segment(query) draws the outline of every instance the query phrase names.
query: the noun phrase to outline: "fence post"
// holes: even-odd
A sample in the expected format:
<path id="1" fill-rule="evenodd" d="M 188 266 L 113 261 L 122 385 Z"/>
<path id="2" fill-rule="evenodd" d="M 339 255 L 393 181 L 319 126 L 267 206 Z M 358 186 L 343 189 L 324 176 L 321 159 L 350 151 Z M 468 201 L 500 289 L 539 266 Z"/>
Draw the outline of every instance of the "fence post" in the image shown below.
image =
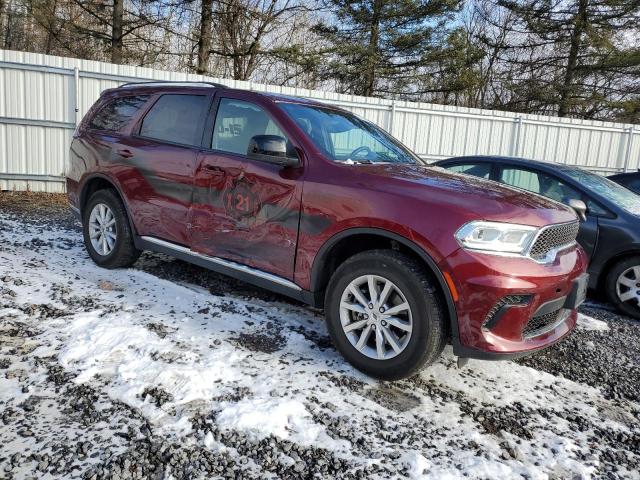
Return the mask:
<path id="1" fill-rule="evenodd" d="M 80 92 L 80 84 L 79 69 L 76 65 L 74 68 L 74 98 L 75 96 L 74 105 L 74 111 L 75 117 L 74 122 L 76 126 L 80 123 L 79 114 Z"/>
<path id="2" fill-rule="evenodd" d="M 512 151 L 512 156 L 517 157 L 519 156 L 520 148 L 522 118 L 523 117 L 519 116 L 515 118 L 515 124 L 514 141 Z"/>
<path id="3" fill-rule="evenodd" d="M 624 172 L 629 172 L 629 165 L 631 158 L 634 130 L 633 126 L 628 126 L 630 127 L 626 128 L 628 135 L 626 153 L 625 151 Z"/>
<path id="4" fill-rule="evenodd" d="M 396 102 L 392 101 L 390 108 L 390 113 L 388 125 L 388 131 L 393 137 L 393 128 L 395 120 L 396 108 Z"/>

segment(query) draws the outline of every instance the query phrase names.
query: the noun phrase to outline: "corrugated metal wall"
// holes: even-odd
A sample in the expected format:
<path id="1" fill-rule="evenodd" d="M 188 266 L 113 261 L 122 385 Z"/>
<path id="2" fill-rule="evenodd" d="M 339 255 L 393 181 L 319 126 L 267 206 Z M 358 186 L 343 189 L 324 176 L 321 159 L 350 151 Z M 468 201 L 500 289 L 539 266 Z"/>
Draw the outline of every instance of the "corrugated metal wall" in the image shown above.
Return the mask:
<path id="1" fill-rule="evenodd" d="M 0 50 L 0 189 L 30 189 L 36 191 L 64 191 L 63 180 L 69 143 L 76 123 L 99 96 L 101 91 L 128 81 L 142 80 L 215 81 L 231 87 L 267 91 L 312 98 L 341 106 L 383 127 L 426 160 L 435 160 L 457 155 L 480 154 L 511 155 L 556 162 L 580 165 L 601 173 L 638 169 L 640 165 L 640 128 L 627 125 L 594 121 L 576 120 L 484 110 L 387 100 L 213 78 L 196 75 L 29 53 Z"/>

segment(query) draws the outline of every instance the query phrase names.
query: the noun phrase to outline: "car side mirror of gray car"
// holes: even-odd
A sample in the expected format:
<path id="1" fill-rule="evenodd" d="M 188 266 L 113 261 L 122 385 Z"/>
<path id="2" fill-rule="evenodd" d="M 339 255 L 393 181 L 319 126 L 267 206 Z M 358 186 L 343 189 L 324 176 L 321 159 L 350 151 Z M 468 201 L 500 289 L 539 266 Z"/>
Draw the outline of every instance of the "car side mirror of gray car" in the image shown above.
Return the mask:
<path id="1" fill-rule="evenodd" d="M 287 141 L 283 137 L 276 135 L 256 135 L 251 138 L 248 145 L 247 156 L 250 158 L 287 167 L 294 167 L 300 164 L 299 158 L 288 152 Z"/>
<path id="2" fill-rule="evenodd" d="M 568 203 L 569 203 L 569 206 L 575 210 L 578 216 L 581 221 L 586 221 L 586 217 L 587 207 L 584 201 L 583 200 L 575 199 L 570 199 Z"/>

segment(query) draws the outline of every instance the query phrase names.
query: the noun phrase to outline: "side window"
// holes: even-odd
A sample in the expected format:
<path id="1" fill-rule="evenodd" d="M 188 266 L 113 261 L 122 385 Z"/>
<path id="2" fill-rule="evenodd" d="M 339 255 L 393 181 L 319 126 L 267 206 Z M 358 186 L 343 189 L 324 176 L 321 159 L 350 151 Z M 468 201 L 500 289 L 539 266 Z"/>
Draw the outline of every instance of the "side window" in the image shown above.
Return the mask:
<path id="1" fill-rule="evenodd" d="M 117 131 L 124 127 L 145 103 L 149 99 L 149 95 L 140 95 L 138 96 L 130 96 L 117 98 L 111 101 L 101 108 L 95 116 L 91 120 L 89 124 L 89 128 L 110 131 Z"/>
<path id="2" fill-rule="evenodd" d="M 455 165 L 448 167 L 444 167 L 450 170 L 458 173 L 462 173 L 475 176 L 477 177 L 489 179 L 491 170 L 491 164 L 487 163 L 483 163 L 473 164 L 461 164 Z"/>
<path id="3" fill-rule="evenodd" d="M 501 174 L 500 181 L 506 184 L 534 192 L 561 203 L 568 204 L 571 199 L 582 199 L 582 194 L 564 183 L 560 180 L 544 173 L 514 168 L 503 168 Z"/>
<path id="4" fill-rule="evenodd" d="M 167 94 L 161 96 L 148 112 L 143 121 L 139 132 L 140 136 L 163 141 L 187 145 L 200 146 L 203 132 L 203 118 L 209 103 L 209 97 L 205 95 L 189 95 Z"/>
<path id="5" fill-rule="evenodd" d="M 219 105 L 214 126 L 211 149 L 243 155 L 247 154 L 249 143 L 252 137 L 256 135 L 277 135 L 287 139 L 287 137 L 262 108 L 252 103 L 234 99 L 222 98 Z"/>
<path id="6" fill-rule="evenodd" d="M 536 193 L 541 194 L 540 181 L 539 183 L 538 173 L 526 170 L 511 168 L 503 168 L 500 175 L 500 182 Z"/>

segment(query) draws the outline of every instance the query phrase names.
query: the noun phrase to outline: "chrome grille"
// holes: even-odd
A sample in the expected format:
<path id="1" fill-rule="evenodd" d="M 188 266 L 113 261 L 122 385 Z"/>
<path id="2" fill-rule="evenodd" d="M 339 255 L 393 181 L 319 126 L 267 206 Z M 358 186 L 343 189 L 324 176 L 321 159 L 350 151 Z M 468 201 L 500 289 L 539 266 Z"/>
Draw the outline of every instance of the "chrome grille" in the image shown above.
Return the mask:
<path id="1" fill-rule="evenodd" d="M 525 327 L 522 332 L 524 338 L 534 337 L 541 334 L 554 327 L 559 320 L 563 319 L 563 309 L 559 309 L 552 312 L 531 318 Z"/>
<path id="2" fill-rule="evenodd" d="M 544 259 L 550 251 L 573 243 L 576 239 L 579 228 L 579 221 L 548 226 L 543 228 L 537 237 L 528 254 L 536 260 Z"/>

